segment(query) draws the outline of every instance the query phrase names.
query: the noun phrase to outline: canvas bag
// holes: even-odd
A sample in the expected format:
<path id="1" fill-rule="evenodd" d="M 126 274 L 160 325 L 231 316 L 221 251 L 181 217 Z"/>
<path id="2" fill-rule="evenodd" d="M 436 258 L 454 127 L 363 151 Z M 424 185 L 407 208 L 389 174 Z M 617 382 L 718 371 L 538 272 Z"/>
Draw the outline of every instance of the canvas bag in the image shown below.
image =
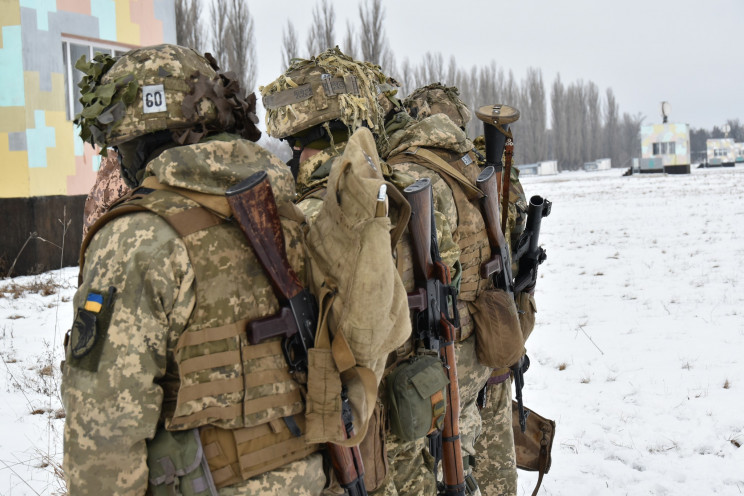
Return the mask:
<path id="1" fill-rule="evenodd" d="M 361 127 L 351 137 L 343 154 L 332 165 L 323 206 L 306 233 L 311 291 L 318 296 L 320 316 L 314 348 L 309 350 L 308 391 L 306 410 L 308 442 L 330 442 L 350 446 L 358 444 L 364 436 L 377 399 L 377 392 L 388 354 L 403 344 L 410 337 L 411 329 L 406 292 L 394 263 L 392 252 L 410 217 L 410 207 L 398 190 L 384 179 L 372 132 Z M 356 435 L 347 441 L 341 419 L 341 387 L 346 387 L 353 412 Z M 394 228 L 387 214 L 388 201 L 378 202 L 378 194 L 383 184 L 397 211 L 398 224 Z"/>
<path id="2" fill-rule="evenodd" d="M 555 421 L 543 417 L 531 410 L 525 409 L 528 413 L 526 424 L 526 431 L 522 434 L 519 419 L 518 402 L 512 401 L 512 423 L 515 446 L 517 468 L 528 471 L 538 471 L 539 475 L 532 496 L 536 496 L 542 481 L 543 475 L 549 472 L 551 465 L 551 456 L 553 440 L 555 435 Z"/>

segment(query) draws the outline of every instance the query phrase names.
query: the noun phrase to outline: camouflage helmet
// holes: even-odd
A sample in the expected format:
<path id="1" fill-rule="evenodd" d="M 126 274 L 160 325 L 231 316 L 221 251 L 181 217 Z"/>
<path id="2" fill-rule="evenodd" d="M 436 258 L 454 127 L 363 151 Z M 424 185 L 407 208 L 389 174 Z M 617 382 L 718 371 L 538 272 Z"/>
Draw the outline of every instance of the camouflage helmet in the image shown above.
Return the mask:
<path id="1" fill-rule="evenodd" d="M 83 111 L 75 117 L 75 123 L 79 125 L 81 138 L 103 148 L 124 143 L 148 134 L 168 129 L 173 131 L 173 139 L 184 145 L 195 142 L 210 130 L 247 131 L 251 127 L 256 140 L 260 134 L 256 128 L 240 121 L 251 120 L 255 125 L 255 99 L 253 95 L 253 109 L 239 94 L 239 85 L 230 76 L 217 73 L 218 66 L 208 53 L 206 58 L 192 49 L 170 44 L 163 44 L 131 50 L 116 60 L 108 55 L 98 55 L 88 62 L 81 58 L 75 67 L 87 74 L 80 83 Z"/>
<path id="2" fill-rule="evenodd" d="M 413 92 L 404 100 L 403 104 L 407 109 L 412 117 L 419 120 L 435 114 L 441 113 L 446 115 L 459 127 L 464 128 L 471 119 L 472 114 L 465 103 L 459 98 L 459 90 L 453 86 L 449 87 L 445 86 L 440 83 L 434 83 L 417 89 Z"/>
<path id="3" fill-rule="evenodd" d="M 387 110 L 383 96 L 391 99 L 397 91 L 393 81 L 382 73 L 380 67 L 371 63 L 353 60 L 336 46 L 308 59 L 295 59 L 285 73 L 269 84 L 260 88 L 266 113 L 266 125 L 268 134 L 276 138 L 286 138 L 321 124 L 336 120 L 342 122 L 350 132 L 365 125 L 378 135 L 384 135 L 384 118 Z"/>

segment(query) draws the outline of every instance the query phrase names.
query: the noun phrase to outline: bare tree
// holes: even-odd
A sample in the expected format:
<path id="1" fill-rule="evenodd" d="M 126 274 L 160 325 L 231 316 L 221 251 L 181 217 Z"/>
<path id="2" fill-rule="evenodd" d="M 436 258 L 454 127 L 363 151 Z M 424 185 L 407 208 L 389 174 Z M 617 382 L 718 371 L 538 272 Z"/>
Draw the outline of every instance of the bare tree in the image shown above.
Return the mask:
<path id="1" fill-rule="evenodd" d="M 346 33 L 343 44 L 343 50 L 345 54 L 355 59 L 359 58 L 358 57 L 357 52 L 357 41 L 352 29 L 351 23 L 347 20 L 346 29 Z"/>
<path id="2" fill-rule="evenodd" d="M 283 29 L 282 44 L 282 62 L 285 70 L 291 64 L 291 60 L 299 56 L 298 39 L 297 32 L 291 20 L 287 20 L 287 27 Z"/>
<path id="3" fill-rule="evenodd" d="M 246 1 L 242 0 L 230 0 L 230 15 L 227 24 L 227 28 L 231 49 L 228 53 L 227 61 L 229 69 L 237 74 L 244 92 L 252 93 L 256 84 L 257 60 L 255 42 L 255 24 Z"/>
<path id="4" fill-rule="evenodd" d="M 211 23 L 210 30 L 210 44 L 212 48 L 211 52 L 218 64 L 222 70 L 229 70 L 229 55 L 233 50 L 232 42 L 228 27 L 230 7 L 230 3 L 226 1 L 211 2 L 210 11 Z"/>
<path id="5" fill-rule="evenodd" d="M 320 3 L 315 5 L 313 12 L 313 18 L 311 28 L 306 41 L 306 49 L 309 53 L 309 57 L 315 55 L 329 48 L 335 47 L 335 34 L 334 30 L 335 22 L 335 11 L 332 4 L 325 0 Z"/>
<path id="6" fill-rule="evenodd" d="M 382 6 L 381 0 L 364 0 L 359 7 L 359 11 L 361 27 L 361 44 L 362 58 L 366 61 L 381 65 L 387 48 L 387 41 L 384 30 L 384 24 L 385 12 Z"/>
<path id="7" fill-rule="evenodd" d="M 585 141 L 585 160 L 594 160 L 600 158 L 601 148 L 601 110 L 598 86 L 590 80 L 585 86 L 586 117 L 584 123 L 585 127 L 584 131 Z"/>
<path id="8" fill-rule="evenodd" d="M 535 68 L 529 67 L 526 77 L 522 84 L 520 95 L 520 111 L 522 116 L 515 130 L 521 138 L 520 149 L 522 151 L 520 163 L 534 163 L 545 158 L 545 135 L 547 114 L 545 92 L 541 71 Z"/>
<path id="9" fill-rule="evenodd" d="M 204 37 L 201 24 L 202 12 L 202 7 L 199 0 L 176 0 L 175 5 L 177 43 L 182 46 L 189 47 L 199 51 L 203 51 Z"/>
<path id="10" fill-rule="evenodd" d="M 607 88 L 605 95 L 604 120 L 603 133 L 603 155 L 610 158 L 613 164 L 620 167 L 619 146 L 619 108 L 612 88 Z"/>
<path id="11" fill-rule="evenodd" d="M 566 106 L 565 88 L 558 73 L 552 86 L 551 95 L 551 125 L 553 149 L 553 153 L 552 158 L 558 161 L 560 167 L 564 166 L 567 161 L 568 155 L 567 113 Z"/>

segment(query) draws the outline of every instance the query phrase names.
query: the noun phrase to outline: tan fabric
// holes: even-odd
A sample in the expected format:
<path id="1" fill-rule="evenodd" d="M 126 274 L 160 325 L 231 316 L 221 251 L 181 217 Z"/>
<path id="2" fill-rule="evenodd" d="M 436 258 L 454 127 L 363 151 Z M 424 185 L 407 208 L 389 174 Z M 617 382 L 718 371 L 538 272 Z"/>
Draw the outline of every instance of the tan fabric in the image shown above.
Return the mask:
<path id="1" fill-rule="evenodd" d="M 318 296 L 322 316 L 311 357 L 317 370 L 310 369 L 308 379 L 308 438 L 315 442 L 330 442 L 348 444 L 336 412 L 340 408 L 340 389 L 340 383 L 331 380 L 330 375 L 335 373 L 343 378 L 353 410 L 358 443 L 364 436 L 377 399 L 377 386 L 381 380 L 387 355 L 408 339 L 411 329 L 405 290 L 395 267 L 391 253 L 394 239 L 400 229 L 394 231 L 389 216 L 378 216 L 378 193 L 384 184 L 391 196 L 398 193 L 394 186 L 383 179 L 373 136 L 368 129 L 362 128 L 352 135 L 341 157 L 333 163 L 322 208 L 310 226 L 306 237 L 311 269 L 310 288 Z M 403 226 L 408 222 L 406 218 L 398 220 Z"/>
<path id="2" fill-rule="evenodd" d="M 217 488 L 228 486 L 284 465 L 292 461 L 298 460 L 319 449 L 318 445 L 305 443 L 304 436 L 294 437 L 283 421 L 264 423 L 255 427 L 236 429 L 223 429 L 212 426 L 207 426 L 200 429 L 200 435 L 204 449 Z M 305 429 L 305 420 L 303 415 L 296 415 L 292 418 L 303 433 Z"/>
<path id="3" fill-rule="evenodd" d="M 373 491 L 382 485 L 387 474 L 389 466 L 387 457 L 386 444 L 386 420 L 385 409 L 380 400 L 378 400 L 369 423 L 367 434 L 359 446 L 365 471 L 364 478 L 366 488 L 368 492 Z"/>
<path id="4" fill-rule="evenodd" d="M 472 306 L 474 310 L 472 315 L 475 322 L 476 335 L 478 343 L 477 354 L 479 362 L 489 367 L 496 368 L 509 367 L 518 361 L 525 353 L 524 340 L 516 310 L 510 295 L 504 291 L 493 289 L 480 294 Z"/>

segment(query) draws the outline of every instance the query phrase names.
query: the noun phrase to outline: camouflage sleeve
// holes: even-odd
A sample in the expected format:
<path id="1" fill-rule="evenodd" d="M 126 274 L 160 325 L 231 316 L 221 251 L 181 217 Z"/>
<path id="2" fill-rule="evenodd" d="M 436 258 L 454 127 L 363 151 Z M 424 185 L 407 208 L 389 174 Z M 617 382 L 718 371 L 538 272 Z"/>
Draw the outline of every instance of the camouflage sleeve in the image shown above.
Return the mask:
<path id="1" fill-rule="evenodd" d="M 166 369 L 172 370 L 172 350 L 195 305 L 194 276 L 184 244 L 163 220 L 149 213 L 139 213 L 117 218 L 96 234 L 87 251 L 82 283 L 74 298 L 76 317 L 66 348 L 61 391 L 66 414 L 64 433 L 64 469 L 69 494 L 99 494 L 144 495 L 147 488 L 146 441 L 154 436 L 160 418 Z"/>

